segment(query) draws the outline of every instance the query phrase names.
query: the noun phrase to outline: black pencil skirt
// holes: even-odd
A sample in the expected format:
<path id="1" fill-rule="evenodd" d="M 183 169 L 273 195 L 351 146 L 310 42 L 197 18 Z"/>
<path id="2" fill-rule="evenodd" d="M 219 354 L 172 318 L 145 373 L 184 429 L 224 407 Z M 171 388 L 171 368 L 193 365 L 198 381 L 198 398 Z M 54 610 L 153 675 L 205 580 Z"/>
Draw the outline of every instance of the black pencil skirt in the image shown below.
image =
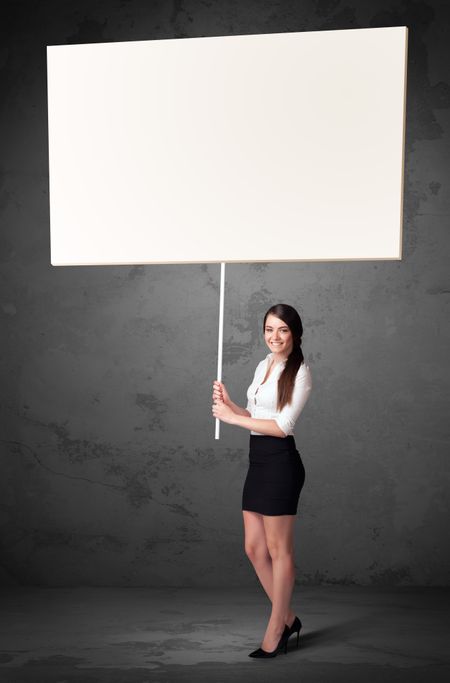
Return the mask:
<path id="1" fill-rule="evenodd" d="M 299 498 L 305 479 L 305 471 L 293 434 L 283 438 L 265 435 L 256 435 L 250 434 L 249 467 L 244 484 L 242 496 L 242 509 L 257 512 L 264 515 L 296 515 Z"/>

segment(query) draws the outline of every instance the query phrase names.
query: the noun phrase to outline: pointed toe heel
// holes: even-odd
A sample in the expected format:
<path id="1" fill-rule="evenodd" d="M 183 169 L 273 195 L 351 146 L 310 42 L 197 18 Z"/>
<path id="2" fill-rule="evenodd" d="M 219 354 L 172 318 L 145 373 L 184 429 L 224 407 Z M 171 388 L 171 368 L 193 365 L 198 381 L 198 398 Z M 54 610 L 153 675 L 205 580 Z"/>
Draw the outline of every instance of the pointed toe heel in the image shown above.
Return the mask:
<path id="1" fill-rule="evenodd" d="M 269 652 L 261 648 L 259 648 L 250 653 L 248 656 L 254 658 L 272 658 L 276 656 L 280 651 L 284 650 L 285 654 L 287 654 L 287 644 L 290 633 L 289 627 L 286 624 L 283 633 L 276 647 L 273 651 Z"/>

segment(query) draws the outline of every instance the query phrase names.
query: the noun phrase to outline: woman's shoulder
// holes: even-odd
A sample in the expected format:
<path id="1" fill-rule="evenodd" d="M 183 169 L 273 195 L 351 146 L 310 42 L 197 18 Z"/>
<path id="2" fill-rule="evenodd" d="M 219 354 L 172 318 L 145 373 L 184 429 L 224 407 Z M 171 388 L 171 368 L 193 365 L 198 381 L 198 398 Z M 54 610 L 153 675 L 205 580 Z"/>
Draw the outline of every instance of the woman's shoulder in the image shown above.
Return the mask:
<path id="1" fill-rule="evenodd" d="M 258 361 L 255 372 L 260 371 L 266 366 L 266 358 L 263 358 L 259 363 Z"/>
<path id="2" fill-rule="evenodd" d="M 297 374 L 295 380 L 297 382 L 307 382 L 312 384 L 312 380 L 311 371 L 309 366 L 306 361 L 303 361 L 298 369 Z"/>

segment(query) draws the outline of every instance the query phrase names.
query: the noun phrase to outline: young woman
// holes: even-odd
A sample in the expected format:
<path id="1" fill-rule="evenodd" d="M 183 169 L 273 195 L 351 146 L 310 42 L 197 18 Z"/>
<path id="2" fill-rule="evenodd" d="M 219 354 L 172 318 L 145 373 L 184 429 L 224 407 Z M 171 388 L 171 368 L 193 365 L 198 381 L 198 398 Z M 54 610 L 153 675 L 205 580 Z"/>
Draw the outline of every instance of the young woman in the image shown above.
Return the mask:
<path id="1" fill-rule="evenodd" d="M 294 308 L 285 304 L 275 304 L 264 315 L 263 327 L 264 339 L 270 351 L 258 365 L 252 382 L 247 391 L 247 408 L 240 407 L 232 401 L 223 383 L 216 380 L 213 384 L 213 416 L 224 422 L 250 430 L 249 466 L 242 494 L 242 505 L 245 534 L 245 550 L 263 587 L 272 603 L 271 615 L 260 647 L 248 656 L 254 657 L 273 657 L 283 649 L 287 652 L 287 642 L 290 635 L 297 632 L 297 647 L 301 623 L 289 605 L 295 581 L 293 529 L 300 494 L 305 478 L 305 470 L 294 440 L 293 428 L 310 395 L 312 384 L 310 369 L 305 363 L 301 346 L 303 329 L 300 317 Z"/>

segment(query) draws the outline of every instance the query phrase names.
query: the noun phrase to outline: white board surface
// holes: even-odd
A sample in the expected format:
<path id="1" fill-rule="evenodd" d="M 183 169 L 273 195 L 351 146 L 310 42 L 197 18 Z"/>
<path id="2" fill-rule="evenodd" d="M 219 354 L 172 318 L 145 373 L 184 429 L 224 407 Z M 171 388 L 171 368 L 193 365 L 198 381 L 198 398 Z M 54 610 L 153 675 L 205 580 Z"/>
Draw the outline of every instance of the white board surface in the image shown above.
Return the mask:
<path id="1" fill-rule="evenodd" d="M 47 46 L 51 264 L 69 265 L 392 259 L 401 259 L 407 40 L 407 27 L 382 28 Z"/>

